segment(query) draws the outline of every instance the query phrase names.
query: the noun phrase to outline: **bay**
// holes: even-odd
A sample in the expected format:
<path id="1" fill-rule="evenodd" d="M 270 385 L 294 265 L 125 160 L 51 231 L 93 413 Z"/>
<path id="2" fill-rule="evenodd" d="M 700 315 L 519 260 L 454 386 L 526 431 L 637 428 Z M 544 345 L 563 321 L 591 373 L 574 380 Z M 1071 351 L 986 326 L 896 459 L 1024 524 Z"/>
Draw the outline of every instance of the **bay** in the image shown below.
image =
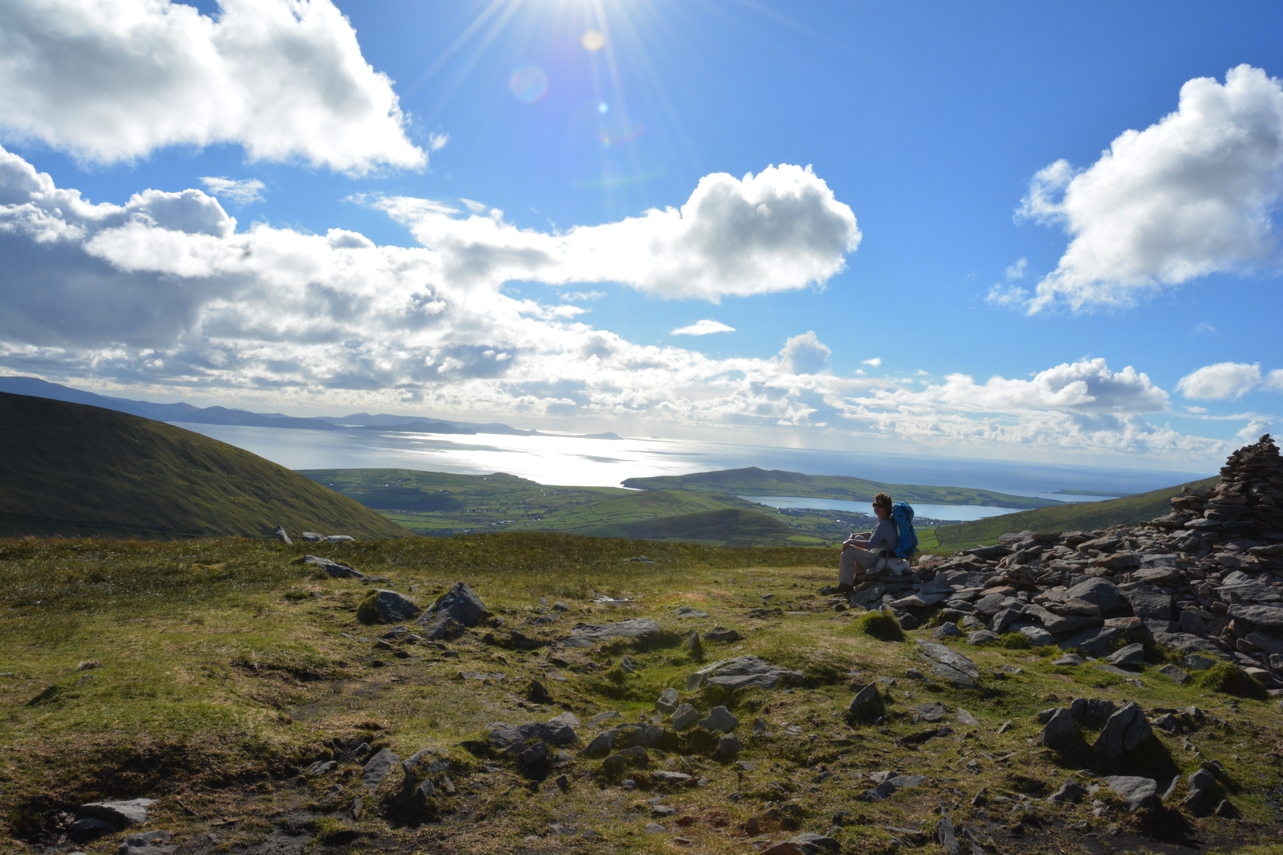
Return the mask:
<path id="1" fill-rule="evenodd" d="M 872 515 L 870 502 L 799 497 L 742 496 L 741 498 L 766 506 L 783 509 L 800 509 L 837 510 L 852 514 Z M 992 506 L 927 504 L 914 502 L 912 506 L 917 519 L 936 519 L 954 521 L 970 521 L 1017 512 L 1017 509 Z"/>

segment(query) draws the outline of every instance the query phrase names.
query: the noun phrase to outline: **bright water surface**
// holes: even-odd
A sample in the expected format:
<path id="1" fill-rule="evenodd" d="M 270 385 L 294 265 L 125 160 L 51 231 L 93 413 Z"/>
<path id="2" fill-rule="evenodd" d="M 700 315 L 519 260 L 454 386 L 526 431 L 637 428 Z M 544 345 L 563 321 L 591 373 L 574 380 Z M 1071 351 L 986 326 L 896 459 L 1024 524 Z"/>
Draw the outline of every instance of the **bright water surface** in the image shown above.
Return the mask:
<path id="1" fill-rule="evenodd" d="M 843 511 L 852 514 L 872 515 L 871 503 L 818 498 L 759 496 L 742 496 L 746 500 L 776 508 L 800 508 Z M 916 518 L 924 518 L 957 521 L 971 521 L 1015 512 L 1019 509 L 987 506 L 927 504 L 914 502 L 912 505 Z"/>
<path id="2" fill-rule="evenodd" d="M 371 430 L 316 431 L 259 427 L 181 424 L 186 428 L 247 450 L 292 469 L 399 468 L 466 474 L 507 473 L 551 485 L 618 486 L 625 478 L 680 474 L 754 466 L 809 474 L 854 476 L 883 482 L 965 487 L 1080 502 L 1101 497 L 1048 495 L 1064 489 L 1090 490 L 1125 495 L 1148 491 L 1204 477 L 1209 473 L 1125 469 L 1007 462 L 652 439 L 589 439 L 568 436 L 444 435 Z M 958 509 L 975 506 L 951 506 L 944 518 L 961 519 Z"/>

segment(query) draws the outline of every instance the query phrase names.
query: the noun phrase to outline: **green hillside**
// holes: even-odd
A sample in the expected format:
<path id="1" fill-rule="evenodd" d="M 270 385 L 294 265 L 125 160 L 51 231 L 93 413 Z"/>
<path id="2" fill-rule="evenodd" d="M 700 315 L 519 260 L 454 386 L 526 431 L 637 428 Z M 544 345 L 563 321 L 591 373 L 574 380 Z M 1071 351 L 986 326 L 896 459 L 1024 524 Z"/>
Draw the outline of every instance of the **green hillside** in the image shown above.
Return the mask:
<path id="1" fill-rule="evenodd" d="M 1180 492 L 1182 487 L 1206 488 L 1215 484 L 1218 478 L 1214 477 L 1145 493 L 1106 501 L 1075 504 L 1014 513 L 956 525 L 943 526 L 921 533 L 921 549 L 949 552 L 982 544 L 993 544 L 1001 534 L 1026 530 L 1046 532 L 1073 530 L 1087 531 L 1109 527 L 1113 525 L 1145 522 L 1170 512 L 1169 499 Z"/>
<path id="2" fill-rule="evenodd" d="M 887 492 L 897 500 L 935 504 L 982 505 L 1027 509 L 1039 508 L 1060 504 L 1053 501 L 968 488 L 918 485 L 891 484 L 844 476 L 816 476 L 777 470 L 763 470 L 756 467 L 716 471 L 677 476 L 663 476 L 627 479 L 622 483 L 625 487 L 647 490 L 683 490 L 739 496 L 784 496 L 822 498 L 855 501 L 871 501 L 878 492 Z"/>
<path id="3" fill-rule="evenodd" d="M 709 545 L 736 546 L 781 545 L 791 542 L 800 545 L 821 545 L 810 543 L 778 518 L 763 513 L 735 508 L 707 511 L 586 529 L 582 533 L 595 536 L 663 541 L 695 542 Z"/>
<path id="4" fill-rule="evenodd" d="M 304 530 L 366 538 L 398 537 L 408 533 L 392 521 L 306 478 L 248 452 L 171 425 L 105 409 L 26 396 L 0 394 L 0 536 L 43 535 L 84 535 L 157 539 L 217 535 L 268 536 L 278 523 L 294 534 Z"/>

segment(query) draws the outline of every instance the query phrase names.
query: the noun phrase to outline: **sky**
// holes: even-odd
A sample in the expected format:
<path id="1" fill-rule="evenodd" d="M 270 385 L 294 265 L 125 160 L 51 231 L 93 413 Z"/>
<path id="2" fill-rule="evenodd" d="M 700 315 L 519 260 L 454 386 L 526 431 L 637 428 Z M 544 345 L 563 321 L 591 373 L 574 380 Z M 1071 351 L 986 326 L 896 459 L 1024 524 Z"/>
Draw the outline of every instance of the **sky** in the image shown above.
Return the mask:
<path id="1" fill-rule="evenodd" d="M 770 0 L 222 0 L 0 0 L 0 370 L 120 396 L 298 414 L 390 412 L 558 430 L 912 454 L 1194 470 L 1213 468 L 1234 448 L 1272 429 L 1283 411 L 1283 336 L 1279 336 L 1283 145 L 1283 6 L 1269 2 L 789 3 Z"/>

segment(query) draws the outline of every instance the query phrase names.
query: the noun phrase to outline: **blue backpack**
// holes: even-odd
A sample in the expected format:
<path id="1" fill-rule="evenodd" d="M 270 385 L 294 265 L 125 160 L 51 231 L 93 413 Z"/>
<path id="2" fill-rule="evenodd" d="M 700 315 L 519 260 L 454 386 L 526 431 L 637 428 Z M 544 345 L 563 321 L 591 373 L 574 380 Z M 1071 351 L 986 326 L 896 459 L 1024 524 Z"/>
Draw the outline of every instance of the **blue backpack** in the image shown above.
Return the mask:
<path id="1" fill-rule="evenodd" d="M 919 542 L 913 527 L 914 510 L 910 505 L 904 502 L 895 502 L 892 507 L 892 518 L 896 526 L 898 536 L 896 545 L 893 551 L 897 558 L 905 560 L 911 559 L 917 550 Z"/>

